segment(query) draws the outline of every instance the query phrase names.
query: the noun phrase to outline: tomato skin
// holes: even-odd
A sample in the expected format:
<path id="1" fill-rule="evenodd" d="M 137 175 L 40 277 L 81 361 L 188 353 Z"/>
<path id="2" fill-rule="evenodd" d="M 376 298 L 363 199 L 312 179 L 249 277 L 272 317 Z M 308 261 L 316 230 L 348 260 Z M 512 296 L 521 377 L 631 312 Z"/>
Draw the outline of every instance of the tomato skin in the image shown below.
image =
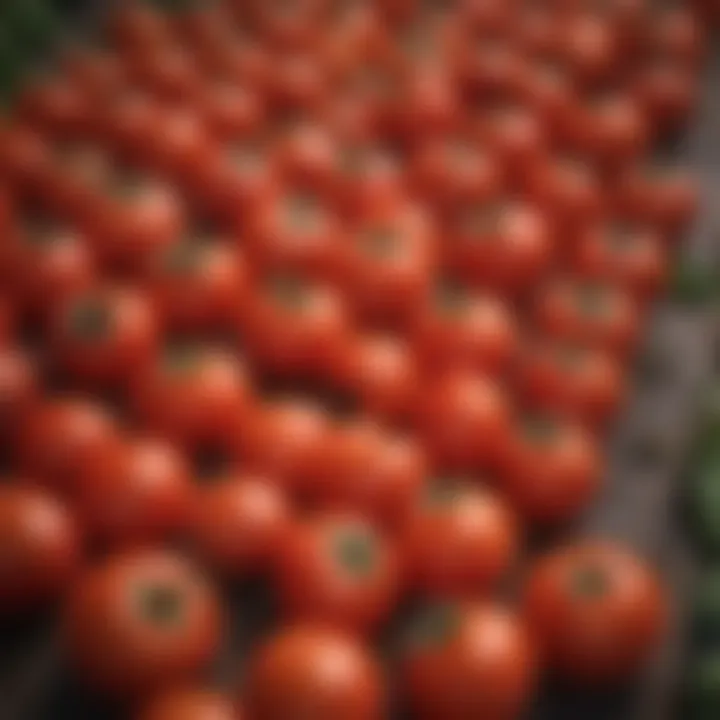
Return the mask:
<path id="1" fill-rule="evenodd" d="M 520 48 L 532 57 L 545 57 L 555 55 L 562 43 L 561 29 L 558 25 L 558 11 L 541 3 L 529 3 L 514 20 L 514 32 Z"/>
<path id="2" fill-rule="evenodd" d="M 4 123 L 0 128 L 0 173 L 4 181 L 8 181 L 24 190 L 33 190 L 37 185 L 47 174 L 52 163 L 51 159 L 52 155 L 48 142 L 43 136 L 23 124 L 15 123 Z"/>
<path id="3" fill-rule="evenodd" d="M 15 337 L 16 329 L 16 313 L 13 305 L 8 298 L 0 293 L 0 348 L 4 348 L 8 346 Z"/>
<path id="4" fill-rule="evenodd" d="M 251 401 L 250 383 L 244 363 L 235 355 L 224 349 L 208 345 L 170 345 L 136 377 L 131 389 L 131 404 L 147 428 L 162 436 L 193 448 L 206 443 L 224 445 L 232 442 L 235 423 L 247 419 Z"/>
<path id="5" fill-rule="evenodd" d="M 508 445 L 508 450 L 501 463 L 501 487 L 513 506 L 523 518 L 532 523 L 547 526 L 559 525 L 573 520 L 586 509 L 596 495 L 600 485 L 602 466 L 599 448 L 590 433 L 577 424 L 540 416 L 524 419 L 514 427 Z"/>
<path id="6" fill-rule="evenodd" d="M 66 77 L 92 102 L 105 102 L 113 98 L 125 88 L 127 80 L 126 70 L 118 54 L 111 51 L 78 47 L 71 47 L 64 52 L 61 59 L 61 66 Z"/>
<path id="7" fill-rule="evenodd" d="M 399 542 L 407 568 L 408 582 L 424 595 L 454 596 L 490 592 L 514 565 L 519 553 L 519 530 L 515 516 L 504 500 L 491 491 L 467 480 L 450 478 L 437 481 L 426 488 L 424 494 L 417 499 L 400 531 Z"/>
<path id="8" fill-rule="evenodd" d="M 158 45 L 170 44 L 172 37 L 171 27 L 167 21 L 166 17 L 156 9 L 141 2 L 133 1 L 115 10 L 109 21 L 109 32 L 111 37 L 123 53 L 130 56 Z"/>
<path id="9" fill-rule="evenodd" d="M 182 102 L 190 98 L 200 98 L 203 85 L 203 77 L 193 55 L 185 47 L 174 44 L 162 44 L 148 47 L 128 58 L 128 67 L 130 78 L 149 93 L 165 101 L 172 102 Z"/>
<path id="10" fill-rule="evenodd" d="M 601 284 L 564 279 L 559 279 L 547 284 L 537 299 L 535 318 L 539 328 L 550 335 L 559 338 L 581 343 L 587 343 L 621 356 L 626 356 L 634 350 L 639 336 L 641 315 L 638 305 L 627 293 L 616 285 Z"/>
<path id="11" fill-rule="evenodd" d="M 529 64 L 526 58 L 515 50 L 512 42 L 504 38 L 488 37 L 479 32 L 476 36 L 471 36 L 466 43 L 458 42 L 457 56 L 455 61 L 460 82 L 467 92 L 476 97 L 485 98 L 511 98 L 517 94 L 523 85 Z"/>
<path id="12" fill-rule="evenodd" d="M 707 39 L 705 30 L 696 14 L 688 8 L 680 6 L 666 8 L 655 16 L 651 25 L 647 29 L 646 46 L 648 53 L 662 55 L 686 64 L 691 68 L 696 69 L 705 58 L 707 54 Z"/>
<path id="13" fill-rule="evenodd" d="M 369 522 L 355 517 L 336 514 L 327 514 L 291 524 L 285 532 L 278 556 L 274 580 L 284 614 L 294 622 L 316 622 L 364 636 L 375 631 L 388 617 L 398 597 L 400 588 L 398 559 L 393 549 L 372 526 Z"/>
<path id="14" fill-rule="evenodd" d="M 565 131 L 576 104 L 576 83 L 567 66 L 559 61 L 540 57 L 526 73 L 518 95 L 536 113 L 543 122 L 551 137 L 561 135 Z"/>
<path id="15" fill-rule="evenodd" d="M 219 80 L 209 85 L 203 92 L 200 109 L 204 122 L 214 138 L 221 142 L 232 142 L 251 136 L 260 130 L 266 118 L 264 103 L 259 93 L 249 86 L 238 85 L 228 80 Z"/>
<path id="16" fill-rule="evenodd" d="M 194 499 L 190 468 L 180 451 L 165 442 L 144 436 L 119 444 L 111 462 L 105 457 L 88 465 L 73 506 L 90 536 L 104 547 L 115 551 L 159 543 L 174 536 L 188 527 Z"/>
<path id="17" fill-rule="evenodd" d="M 312 189 L 319 193 L 325 194 L 334 181 L 334 174 L 338 149 L 335 140 L 322 125 L 310 122 L 301 122 L 297 125 L 292 125 L 279 136 L 277 142 L 278 165 L 281 173 L 288 182 Z"/>
<path id="18" fill-rule="evenodd" d="M 216 691 L 201 689 L 190 688 L 170 690 L 149 701 L 135 717 L 135 720 L 243 720 L 244 716 L 240 708 L 228 697 Z"/>
<path id="19" fill-rule="evenodd" d="M 211 478 L 210 484 L 199 489 L 196 495 L 191 534 L 194 546 L 207 563 L 229 577 L 243 577 L 267 570 L 268 565 L 273 565 L 290 517 L 290 510 L 286 498 L 278 487 L 279 481 L 274 478 L 231 471 L 216 478 Z"/>
<path id="20" fill-rule="evenodd" d="M 444 264 L 451 273 L 472 284 L 480 284 L 504 295 L 514 295 L 525 291 L 536 283 L 546 272 L 555 254 L 547 213 L 532 205 L 521 201 L 500 199 L 486 203 L 465 205 L 457 210 L 446 225 L 448 236 L 443 246 Z"/>
<path id="21" fill-rule="evenodd" d="M 246 259 L 230 238 L 189 238 L 160 251 L 149 259 L 147 277 L 148 291 L 164 326 L 185 331 L 200 332 L 209 328 L 227 328 L 232 326 L 238 305 L 246 299 L 250 270 Z"/>
<path id="22" fill-rule="evenodd" d="M 609 684 L 627 677 L 652 656 L 660 640 L 666 624 L 667 606 L 663 590 L 653 571 L 639 558 L 621 546 L 602 541 L 587 541 L 571 546 L 561 548 L 540 559 L 528 577 L 524 597 L 524 614 L 538 640 L 549 665 L 567 677 L 588 684 Z"/>
<path id="23" fill-rule="evenodd" d="M 37 82 L 24 90 L 17 102 L 17 113 L 22 122 L 28 123 L 31 127 L 53 138 L 64 137 L 76 137 L 88 132 L 92 124 L 92 110 L 89 100 L 81 88 L 66 77 L 54 78 Z"/>
<path id="24" fill-rule="evenodd" d="M 328 83 L 325 69 L 319 64 L 319 59 L 308 53 L 289 53 L 273 58 L 267 82 L 267 90 L 269 102 L 274 109 L 279 111 L 306 110 L 316 110 L 321 106 L 328 90 Z"/>
<path id="25" fill-rule="evenodd" d="M 618 38 L 609 20 L 588 12 L 579 12 L 566 19 L 562 26 L 561 53 L 564 60 L 569 66 L 576 81 L 583 86 L 594 86 L 611 80 L 616 73 L 619 56 Z"/>
<path id="26" fill-rule="evenodd" d="M 14 438 L 18 428 L 26 419 L 35 407 L 39 399 L 40 393 L 40 374 L 34 358 L 25 352 L 8 343 L 8 346 L 0 345 L 0 447 L 12 447 Z"/>
<path id="27" fill-rule="evenodd" d="M 472 471 L 492 464 L 497 458 L 497 454 L 506 442 L 510 426 L 510 412 L 507 399 L 500 387 L 490 379 L 464 371 L 444 374 L 432 381 L 419 401 L 417 412 L 417 422 L 420 435 L 432 459 L 441 467 L 450 471 Z"/>
<path id="28" fill-rule="evenodd" d="M 303 49 L 311 47 L 316 40 L 318 32 L 317 25 L 321 21 L 326 4 L 325 0 L 294 0 L 290 4 L 279 0 L 264 1 L 258 0 L 251 3 L 249 11 L 263 39 L 272 47 L 279 51 L 284 51 L 288 49 Z"/>
<path id="29" fill-rule="evenodd" d="M 472 717 L 481 717 L 490 720 L 510 720 L 521 715 L 528 704 L 536 684 L 537 665 L 535 648 L 520 620 L 503 608 L 488 603 L 476 602 L 431 606 L 426 610 L 427 620 L 420 616 L 418 624 L 428 623 L 429 632 L 417 631 L 422 636 L 406 650 L 400 666 L 401 683 L 415 717 L 427 720 L 441 717 L 448 720 L 465 720 Z"/>
<path id="30" fill-rule="evenodd" d="M 207 667 L 219 647 L 223 623 L 222 611 L 215 591 L 193 565 L 175 554 L 158 550 L 145 550 L 121 554 L 110 558 L 85 573 L 73 589 L 64 620 L 64 627 L 72 662 L 91 686 L 117 696 L 150 696 L 191 680 Z M 167 613 L 178 613 L 174 622 L 170 623 Z"/>
<path id="31" fill-rule="evenodd" d="M 79 529 L 67 508 L 52 495 L 40 489 L 13 485 L 3 485 L 0 489 L 0 538 L 3 548 L 3 557 L 0 563 L 0 614 L 12 614 L 34 609 L 58 598 L 68 590 L 80 567 L 82 551 Z"/>
<path id="32" fill-rule="evenodd" d="M 306 625 L 297 625 L 281 630 L 261 646 L 251 663 L 245 693 L 245 704 L 249 717 L 265 720 L 291 720 L 304 715 L 321 720 L 334 720 L 341 717 L 345 720 L 378 720 L 386 715 L 386 693 L 379 668 L 364 646 L 340 632 Z M 337 671 L 328 674 L 323 670 L 330 665 Z"/>
<path id="33" fill-rule="evenodd" d="M 81 382 L 91 384 L 113 384 L 124 383 L 151 361 L 159 342 L 159 329 L 156 316 L 146 296 L 133 288 L 116 286 L 92 288 L 71 297 L 54 309 L 49 320 L 51 351 L 61 367 Z"/>

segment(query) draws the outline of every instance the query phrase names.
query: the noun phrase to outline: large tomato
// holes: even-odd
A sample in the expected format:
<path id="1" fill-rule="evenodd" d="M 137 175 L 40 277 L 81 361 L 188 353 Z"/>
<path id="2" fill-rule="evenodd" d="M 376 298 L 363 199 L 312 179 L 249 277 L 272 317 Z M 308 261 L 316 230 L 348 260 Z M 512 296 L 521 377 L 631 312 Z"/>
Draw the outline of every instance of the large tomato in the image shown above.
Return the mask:
<path id="1" fill-rule="evenodd" d="M 57 598 L 69 588 L 80 567 L 81 555 L 80 531 L 69 511 L 51 495 L 42 490 L 14 485 L 1 485 L 0 490 L 0 540 L 3 550 L 0 560 L 0 614 L 13 613 L 31 609 Z"/>
<path id="2" fill-rule="evenodd" d="M 399 541 L 408 574 L 408 583 L 425 595 L 460 596 L 493 590 L 513 567 L 519 552 L 519 529 L 513 513 L 503 500 L 494 493 L 467 479 L 443 478 L 429 485 L 422 496 L 416 500 L 401 529 Z"/>
<path id="3" fill-rule="evenodd" d="M 620 56 L 618 49 L 619 39 L 610 20 L 588 11 L 582 11 L 577 13 L 573 13 L 562 22 L 560 52 L 563 59 L 571 70 L 573 77 L 580 85 L 593 86 L 612 81 L 617 73 Z"/>
<path id="4" fill-rule="evenodd" d="M 19 428 L 35 407 L 40 397 L 40 374 L 34 357 L 26 352 L 10 344 L 4 346 L 0 344 L 0 447 L 10 449 L 13 445 L 13 440 Z"/>
<path id="5" fill-rule="evenodd" d="M 144 550 L 115 555 L 85 572 L 73 588 L 64 619 L 64 630 L 72 663 L 89 683 L 99 689 L 122 696 L 151 695 L 192 680 L 205 670 L 219 648 L 224 624 L 218 596 L 199 570 L 180 556 L 159 550 Z"/>
<path id="6" fill-rule="evenodd" d="M 415 717 L 425 720 L 467 720 L 472 717 L 493 720 L 511 720 L 521 715 L 527 707 L 535 687 L 537 671 L 536 653 L 528 633 L 517 618 L 507 610 L 488 603 L 447 603 L 430 605 L 421 610 L 411 625 L 400 668 L 402 688 Z"/>
<path id="7" fill-rule="evenodd" d="M 147 703 L 135 717 L 135 720 L 243 720 L 244 716 L 239 705 L 233 702 L 231 698 L 216 691 L 190 688 L 169 690 L 159 695 Z"/>
<path id="8" fill-rule="evenodd" d="M 381 673 L 374 659 L 362 645 L 344 634 L 321 627 L 302 625 L 282 629 L 260 647 L 250 666 L 245 691 L 245 704 L 249 717 L 265 720 L 295 720 L 299 717 L 312 717 L 316 720 L 378 720 L 386 715 L 386 694 Z"/>
<path id="9" fill-rule="evenodd" d="M 665 627 L 667 610 L 664 592 L 653 570 L 641 559 L 625 548 L 600 541 L 588 541 L 561 548 L 540 559 L 530 573 L 525 590 L 524 605 L 526 619 L 537 638 L 548 664 L 566 676 L 586 683 L 610 683 L 620 680 L 637 671 L 655 653 Z"/>

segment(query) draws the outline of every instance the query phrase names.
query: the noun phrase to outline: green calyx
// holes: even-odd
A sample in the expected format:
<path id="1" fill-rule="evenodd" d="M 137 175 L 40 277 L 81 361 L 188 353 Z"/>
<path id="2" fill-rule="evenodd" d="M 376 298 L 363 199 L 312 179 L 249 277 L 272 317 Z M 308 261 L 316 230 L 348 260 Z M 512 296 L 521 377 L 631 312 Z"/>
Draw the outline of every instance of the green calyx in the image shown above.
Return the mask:
<path id="1" fill-rule="evenodd" d="M 272 297 L 284 307 L 294 311 L 299 311 L 303 309 L 308 300 L 307 287 L 303 280 L 295 275 L 283 274 L 274 276 L 268 280 L 267 284 Z"/>
<path id="2" fill-rule="evenodd" d="M 571 589 L 575 597 L 585 600 L 596 600 L 606 595 L 609 589 L 611 581 L 604 569 L 597 567 L 590 566 L 581 568 L 573 572 L 570 578 Z"/>
<path id="3" fill-rule="evenodd" d="M 411 621 L 406 637 L 409 649 L 425 649 L 441 647 L 453 639 L 459 630 L 461 622 L 461 613 L 457 605 L 450 602 L 440 602 L 431 604 L 421 609 Z"/>
<path id="4" fill-rule="evenodd" d="M 552 442 L 558 437 L 561 427 L 559 423 L 553 418 L 546 416 L 531 416 L 523 419 L 522 426 L 523 436 L 534 444 L 544 445 Z"/>
<path id="5" fill-rule="evenodd" d="M 385 258 L 391 258 L 396 254 L 397 248 L 397 233 L 391 228 L 379 226 L 371 229 L 363 233 L 361 247 L 374 257 Z"/>
<path id="6" fill-rule="evenodd" d="M 104 339 L 110 333 L 113 322 L 113 315 L 104 298 L 96 297 L 88 297 L 80 300 L 71 307 L 68 322 L 70 332 L 83 342 L 92 343 Z"/>
<path id="7" fill-rule="evenodd" d="M 137 610 L 145 622 L 159 629 L 171 629 L 181 624 L 185 615 L 185 602 L 181 590 L 172 584 L 160 584 L 148 583 L 137 588 L 135 599 Z"/>
<path id="8" fill-rule="evenodd" d="M 333 553 L 338 564 L 350 575 L 355 578 L 364 578 L 371 574 L 375 567 L 378 549 L 376 539 L 371 532 L 364 528 L 348 527 L 337 531 L 332 539 Z"/>

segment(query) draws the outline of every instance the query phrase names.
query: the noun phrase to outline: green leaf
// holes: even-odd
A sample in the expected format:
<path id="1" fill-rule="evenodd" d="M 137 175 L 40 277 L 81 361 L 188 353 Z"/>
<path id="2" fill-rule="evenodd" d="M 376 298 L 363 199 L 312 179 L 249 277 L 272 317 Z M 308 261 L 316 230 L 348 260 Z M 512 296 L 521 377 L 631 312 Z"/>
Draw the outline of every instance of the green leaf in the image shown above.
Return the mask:
<path id="1" fill-rule="evenodd" d="M 703 654 L 691 661 L 686 672 L 684 694 L 685 711 L 682 715 L 683 720 L 716 720 L 720 715 L 720 653 L 714 652 L 713 653 Z"/>
<path id="2" fill-rule="evenodd" d="M 717 298 L 720 287 L 720 279 L 716 268 L 711 263 L 695 261 L 684 261 L 678 267 L 671 282 L 671 296 L 674 301 L 683 305 L 696 307 L 706 305 Z"/>

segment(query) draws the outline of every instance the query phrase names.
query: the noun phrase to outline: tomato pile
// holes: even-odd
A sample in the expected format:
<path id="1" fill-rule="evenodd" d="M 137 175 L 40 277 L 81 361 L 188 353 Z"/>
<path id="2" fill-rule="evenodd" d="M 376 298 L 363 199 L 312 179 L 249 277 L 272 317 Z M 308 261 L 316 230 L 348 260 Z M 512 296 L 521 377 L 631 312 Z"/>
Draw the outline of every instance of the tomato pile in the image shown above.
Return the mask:
<path id="1" fill-rule="evenodd" d="M 62 54 L 59 71 L 25 88 L 0 128 L 0 442 L 11 480 L 0 487 L 0 608 L 5 617 L 60 600 L 67 658 L 87 685 L 123 703 L 142 720 L 378 720 L 390 716 L 390 698 L 426 720 L 512 720 L 522 715 L 546 673 L 589 685 L 617 683 L 640 670 L 663 637 L 668 599 L 654 571 L 628 549 L 603 539 L 564 542 L 538 559 L 526 557 L 530 537 L 571 527 L 601 492 L 604 432 L 623 406 L 629 365 L 653 299 L 664 289 L 676 244 L 694 213 L 697 192 L 688 174 L 650 156 L 655 143 L 682 128 L 695 103 L 705 44 L 697 15 L 682 5 L 652 12 L 646 0 L 499 0 L 334 2 L 330 0 L 220 0 L 214 3 L 121 4 L 109 21 L 103 48 L 75 47 Z M 277 630 L 251 653 L 241 683 L 226 695 L 204 683 L 228 629 L 223 584 L 260 577 L 278 603 Z"/>

